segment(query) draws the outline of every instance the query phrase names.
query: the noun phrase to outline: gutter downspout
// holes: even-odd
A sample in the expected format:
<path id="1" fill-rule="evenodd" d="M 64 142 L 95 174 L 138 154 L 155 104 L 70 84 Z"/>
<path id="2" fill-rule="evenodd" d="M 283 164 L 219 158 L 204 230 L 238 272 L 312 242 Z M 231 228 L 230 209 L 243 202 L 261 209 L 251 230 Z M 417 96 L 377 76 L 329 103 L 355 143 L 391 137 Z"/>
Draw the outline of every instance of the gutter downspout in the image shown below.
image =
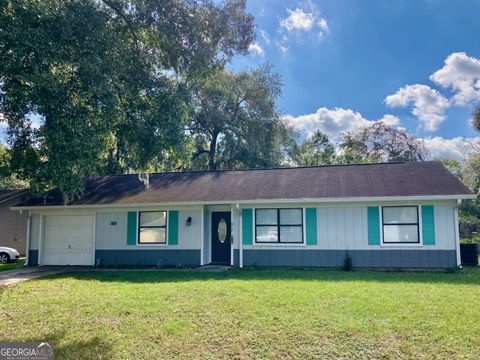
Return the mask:
<path id="1" fill-rule="evenodd" d="M 457 203 L 457 207 L 455 207 L 454 213 L 455 231 L 455 235 L 456 255 L 457 268 L 462 268 L 461 262 L 460 247 L 459 225 L 458 214 L 458 206 L 461 205 L 462 200 L 458 198 Z"/>
<path id="2" fill-rule="evenodd" d="M 27 224 L 26 243 L 26 251 L 25 255 L 26 257 L 24 267 L 25 265 L 25 267 L 29 265 L 29 257 L 30 245 L 31 227 L 31 216 L 32 215 L 28 214 L 27 220 Z"/>

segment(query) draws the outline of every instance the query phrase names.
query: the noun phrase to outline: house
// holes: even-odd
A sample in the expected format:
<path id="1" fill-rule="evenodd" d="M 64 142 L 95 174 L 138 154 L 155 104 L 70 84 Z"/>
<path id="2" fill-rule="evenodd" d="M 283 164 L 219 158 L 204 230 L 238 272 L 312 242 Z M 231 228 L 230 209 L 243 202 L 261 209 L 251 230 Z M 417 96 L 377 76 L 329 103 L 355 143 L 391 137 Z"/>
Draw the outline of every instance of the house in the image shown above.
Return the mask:
<path id="1" fill-rule="evenodd" d="M 29 212 L 28 265 L 62 265 L 69 264 L 111 266 L 174 266 L 179 264 L 193 266 L 215 263 L 239 266 L 310 266 L 333 267 L 342 266 L 347 252 L 351 255 L 354 267 L 383 268 L 451 268 L 460 264 L 457 206 L 465 199 L 474 199 L 474 194 L 453 176 L 439 161 L 288 168 L 165 173 L 151 174 L 147 185 L 136 175 L 114 175 L 86 180 L 84 195 L 64 205 L 60 193 L 54 190 L 46 199 L 30 199 L 13 209 Z"/>
<path id="2" fill-rule="evenodd" d="M 23 214 L 17 211 L 10 210 L 11 207 L 21 202 L 26 193 L 26 190 L 0 190 L 0 246 L 15 248 L 19 252 L 21 256 L 24 256 L 26 252 L 26 240 L 27 220 L 28 216 L 24 213 Z"/>

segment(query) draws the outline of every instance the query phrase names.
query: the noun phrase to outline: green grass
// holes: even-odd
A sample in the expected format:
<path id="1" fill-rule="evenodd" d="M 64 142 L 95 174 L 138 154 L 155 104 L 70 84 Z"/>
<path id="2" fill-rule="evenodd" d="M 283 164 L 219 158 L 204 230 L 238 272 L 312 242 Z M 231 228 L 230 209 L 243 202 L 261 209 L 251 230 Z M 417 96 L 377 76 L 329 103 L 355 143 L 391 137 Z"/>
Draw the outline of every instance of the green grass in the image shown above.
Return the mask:
<path id="1" fill-rule="evenodd" d="M 480 351 L 480 270 L 471 268 L 464 272 L 450 273 L 399 273 L 358 271 L 352 272 L 309 270 L 232 270 L 222 273 L 202 273 L 187 271 L 128 271 L 84 272 L 34 280 L 0 290 L 0 341 L 55 341 L 57 358 L 120 359 L 180 358 L 185 359 L 276 359 L 280 358 L 307 359 L 329 358 L 352 359 L 431 359 L 478 358 Z"/>
<path id="2" fill-rule="evenodd" d="M 3 271 L 16 269 L 20 269 L 24 267 L 25 258 L 20 258 L 19 261 L 14 263 L 0 264 L 0 272 Z"/>

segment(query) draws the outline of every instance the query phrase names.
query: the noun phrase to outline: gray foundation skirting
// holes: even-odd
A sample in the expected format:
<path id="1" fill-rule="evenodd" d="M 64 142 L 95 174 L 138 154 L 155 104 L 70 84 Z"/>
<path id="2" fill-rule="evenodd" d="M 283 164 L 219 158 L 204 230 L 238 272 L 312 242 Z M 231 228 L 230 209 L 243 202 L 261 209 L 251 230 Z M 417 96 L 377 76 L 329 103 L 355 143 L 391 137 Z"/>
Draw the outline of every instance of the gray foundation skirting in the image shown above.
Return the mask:
<path id="1" fill-rule="evenodd" d="M 96 265 L 105 266 L 176 266 L 180 265 L 185 266 L 196 266 L 200 265 L 200 250 L 158 250 L 151 249 L 147 250 L 95 250 L 95 261 Z"/>
<path id="2" fill-rule="evenodd" d="M 352 250 L 348 252 L 352 258 L 353 262 L 353 267 L 376 268 L 422 268 L 426 269 L 445 268 L 452 268 L 456 266 L 456 252 L 453 250 Z M 243 266 L 278 266 L 307 267 L 311 266 L 318 267 L 339 267 L 343 266 L 346 252 L 345 250 L 295 250 L 281 249 L 277 250 L 265 249 L 245 249 L 243 252 Z M 239 249 L 234 249 L 234 263 L 238 266 L 239 256 Z"/>

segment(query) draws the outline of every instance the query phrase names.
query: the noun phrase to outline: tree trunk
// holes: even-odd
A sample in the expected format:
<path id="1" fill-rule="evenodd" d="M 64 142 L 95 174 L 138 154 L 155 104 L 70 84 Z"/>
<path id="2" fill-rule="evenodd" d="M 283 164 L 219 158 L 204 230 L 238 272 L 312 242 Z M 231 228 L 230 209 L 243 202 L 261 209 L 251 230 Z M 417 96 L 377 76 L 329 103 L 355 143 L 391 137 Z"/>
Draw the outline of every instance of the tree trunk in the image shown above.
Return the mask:
<path id="1" fill-rule="evenodd" d="M 208 164 L 209 170 L 216 170 L 217 165 L 215 160 L 216 150 L 216 146 L 218 135 L 218 133 L 214 132 L 216 133 L 212 134 L 212 137 L 209 148 L 209 159 Z"/>

